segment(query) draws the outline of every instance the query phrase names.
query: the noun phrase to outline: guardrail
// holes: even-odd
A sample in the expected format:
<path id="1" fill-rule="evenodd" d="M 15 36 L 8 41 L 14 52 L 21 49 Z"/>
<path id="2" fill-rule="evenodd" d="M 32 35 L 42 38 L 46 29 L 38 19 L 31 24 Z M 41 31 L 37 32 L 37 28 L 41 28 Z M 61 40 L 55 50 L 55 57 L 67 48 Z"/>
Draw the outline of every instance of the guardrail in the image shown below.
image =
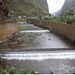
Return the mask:
<path id="1" fill-rule="evenodd" d="M 27 22 L 35 25 L 38 26 L 42 27 L 47 28 L 60 35 L 66 38 L 72 42 L 74 42 L 75 40 L 75 25 L 71 25 L 67 24 L 58 23 L 46 21 L 33 19 L 27 19 Z"/>

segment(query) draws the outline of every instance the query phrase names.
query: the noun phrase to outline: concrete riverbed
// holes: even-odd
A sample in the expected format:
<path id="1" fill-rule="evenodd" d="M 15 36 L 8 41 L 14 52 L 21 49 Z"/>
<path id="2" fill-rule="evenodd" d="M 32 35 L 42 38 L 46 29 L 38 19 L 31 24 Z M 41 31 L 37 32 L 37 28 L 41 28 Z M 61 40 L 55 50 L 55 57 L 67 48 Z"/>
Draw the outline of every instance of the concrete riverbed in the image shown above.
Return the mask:
<path id="1" fill-rule="evenodd" d="M 47 49 L 54 48 L 75 48 L 75 45 L 71 44 L 69 41 L 64 39 L 64 38 L 57 35 L 56 35 L 49 30 L 32 25 L 34 24 L 29 24 L 21 22 L 19 23 L 18 23 L 20 31 L 20 34 L 16 37 L 11 39 L 7 42 L 2 44 L 0 44 L 0 49 L 11 49 L 26 48 L 30 48 L 28 49 L 36 48 L 34 49 L 39 48 L 44 48 L 42 49 L 47 48 Z"/>
<path id="2" fill-rule="evenodd" d="M 19 22 L 21 23 L 18 23 L 20 31 L 20 35 L 17 37 L 13 38 L 13 41 L 10 40 L 9 42 L 1 46 L 5 46 L 3 47 L 0 46 L 0 48 L 4 51 L 0 52 L 0 66 L 4 67 L 8 66 L 10 67 L 14 67 L 18 69 L 24 69 L 22 68 L 29 70 L 29 69 L 34 71 L 38 73 L 42 73 L 44 74 L 48 73 L 49 74 L 53 73 L 60 74 L 58 73 L 66 74 L 70 74 L 75 73 L 75 50 L 74 52 L 75 45 L 72 44 L 63 38 L 60 38 L 62 37 L 56 35 L 49 30 L 35 26 L 32 24 L 28 24 L 23 22 Z M 25 50 L 28 49 L 29 51 Z M 72 49 L 73 47 L 73 51 Z M 7 44 L 9 45 L 6 45 Z"/>

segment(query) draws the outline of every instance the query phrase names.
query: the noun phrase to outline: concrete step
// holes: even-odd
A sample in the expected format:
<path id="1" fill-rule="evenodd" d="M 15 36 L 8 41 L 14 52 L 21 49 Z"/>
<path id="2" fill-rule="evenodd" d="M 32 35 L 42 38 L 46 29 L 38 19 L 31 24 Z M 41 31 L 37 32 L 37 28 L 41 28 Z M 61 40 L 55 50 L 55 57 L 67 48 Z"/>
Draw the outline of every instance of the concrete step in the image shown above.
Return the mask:
<path id="1" fill-rule="evenodd" d="M 2 59 L 7 59 L 12 60 L 10 59 L 23 60 L 42 60 L 55 59 L 75 59 L 75 51 L 39 51 L 41 52 L 37 51 L 32 51 L 28 52 L 9 52 L 1 53 L 0 56 Z"/>

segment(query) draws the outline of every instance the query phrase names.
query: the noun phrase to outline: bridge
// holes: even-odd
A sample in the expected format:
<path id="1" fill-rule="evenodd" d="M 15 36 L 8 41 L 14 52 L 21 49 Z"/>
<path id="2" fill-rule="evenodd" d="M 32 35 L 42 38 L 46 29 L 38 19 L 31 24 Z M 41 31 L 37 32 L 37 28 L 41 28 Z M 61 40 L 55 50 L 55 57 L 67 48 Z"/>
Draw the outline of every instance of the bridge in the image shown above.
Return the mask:
<path id="1" fill-rule="evenodd" d="M 54 22 L 50 22 L 45 20 L 46 21 L 41 20 L 31 19 L 27 19 L 27 22 L 33 24 L 37 26 L 43 27 L 49 29 L 53 32 L 62 36 L 66 38 L 71 42 L 74 42 L 75 40 L 75 25 L 73 24 L 74 25 L 66 24 L 58 23 Z"/>

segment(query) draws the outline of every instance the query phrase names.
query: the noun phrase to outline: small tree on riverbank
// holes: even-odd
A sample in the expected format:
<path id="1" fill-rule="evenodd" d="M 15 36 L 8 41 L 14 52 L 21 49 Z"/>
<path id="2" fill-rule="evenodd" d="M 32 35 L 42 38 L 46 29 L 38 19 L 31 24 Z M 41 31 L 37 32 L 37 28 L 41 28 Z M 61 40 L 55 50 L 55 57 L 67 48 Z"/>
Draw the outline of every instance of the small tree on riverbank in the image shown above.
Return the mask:
<path id="1" fill-rule="evenodd" d="M 10 0 L 0 0 L 0 20 L 3 21 L 8 17 L 9 11 L 8 4 L 12 1 Z"/>

